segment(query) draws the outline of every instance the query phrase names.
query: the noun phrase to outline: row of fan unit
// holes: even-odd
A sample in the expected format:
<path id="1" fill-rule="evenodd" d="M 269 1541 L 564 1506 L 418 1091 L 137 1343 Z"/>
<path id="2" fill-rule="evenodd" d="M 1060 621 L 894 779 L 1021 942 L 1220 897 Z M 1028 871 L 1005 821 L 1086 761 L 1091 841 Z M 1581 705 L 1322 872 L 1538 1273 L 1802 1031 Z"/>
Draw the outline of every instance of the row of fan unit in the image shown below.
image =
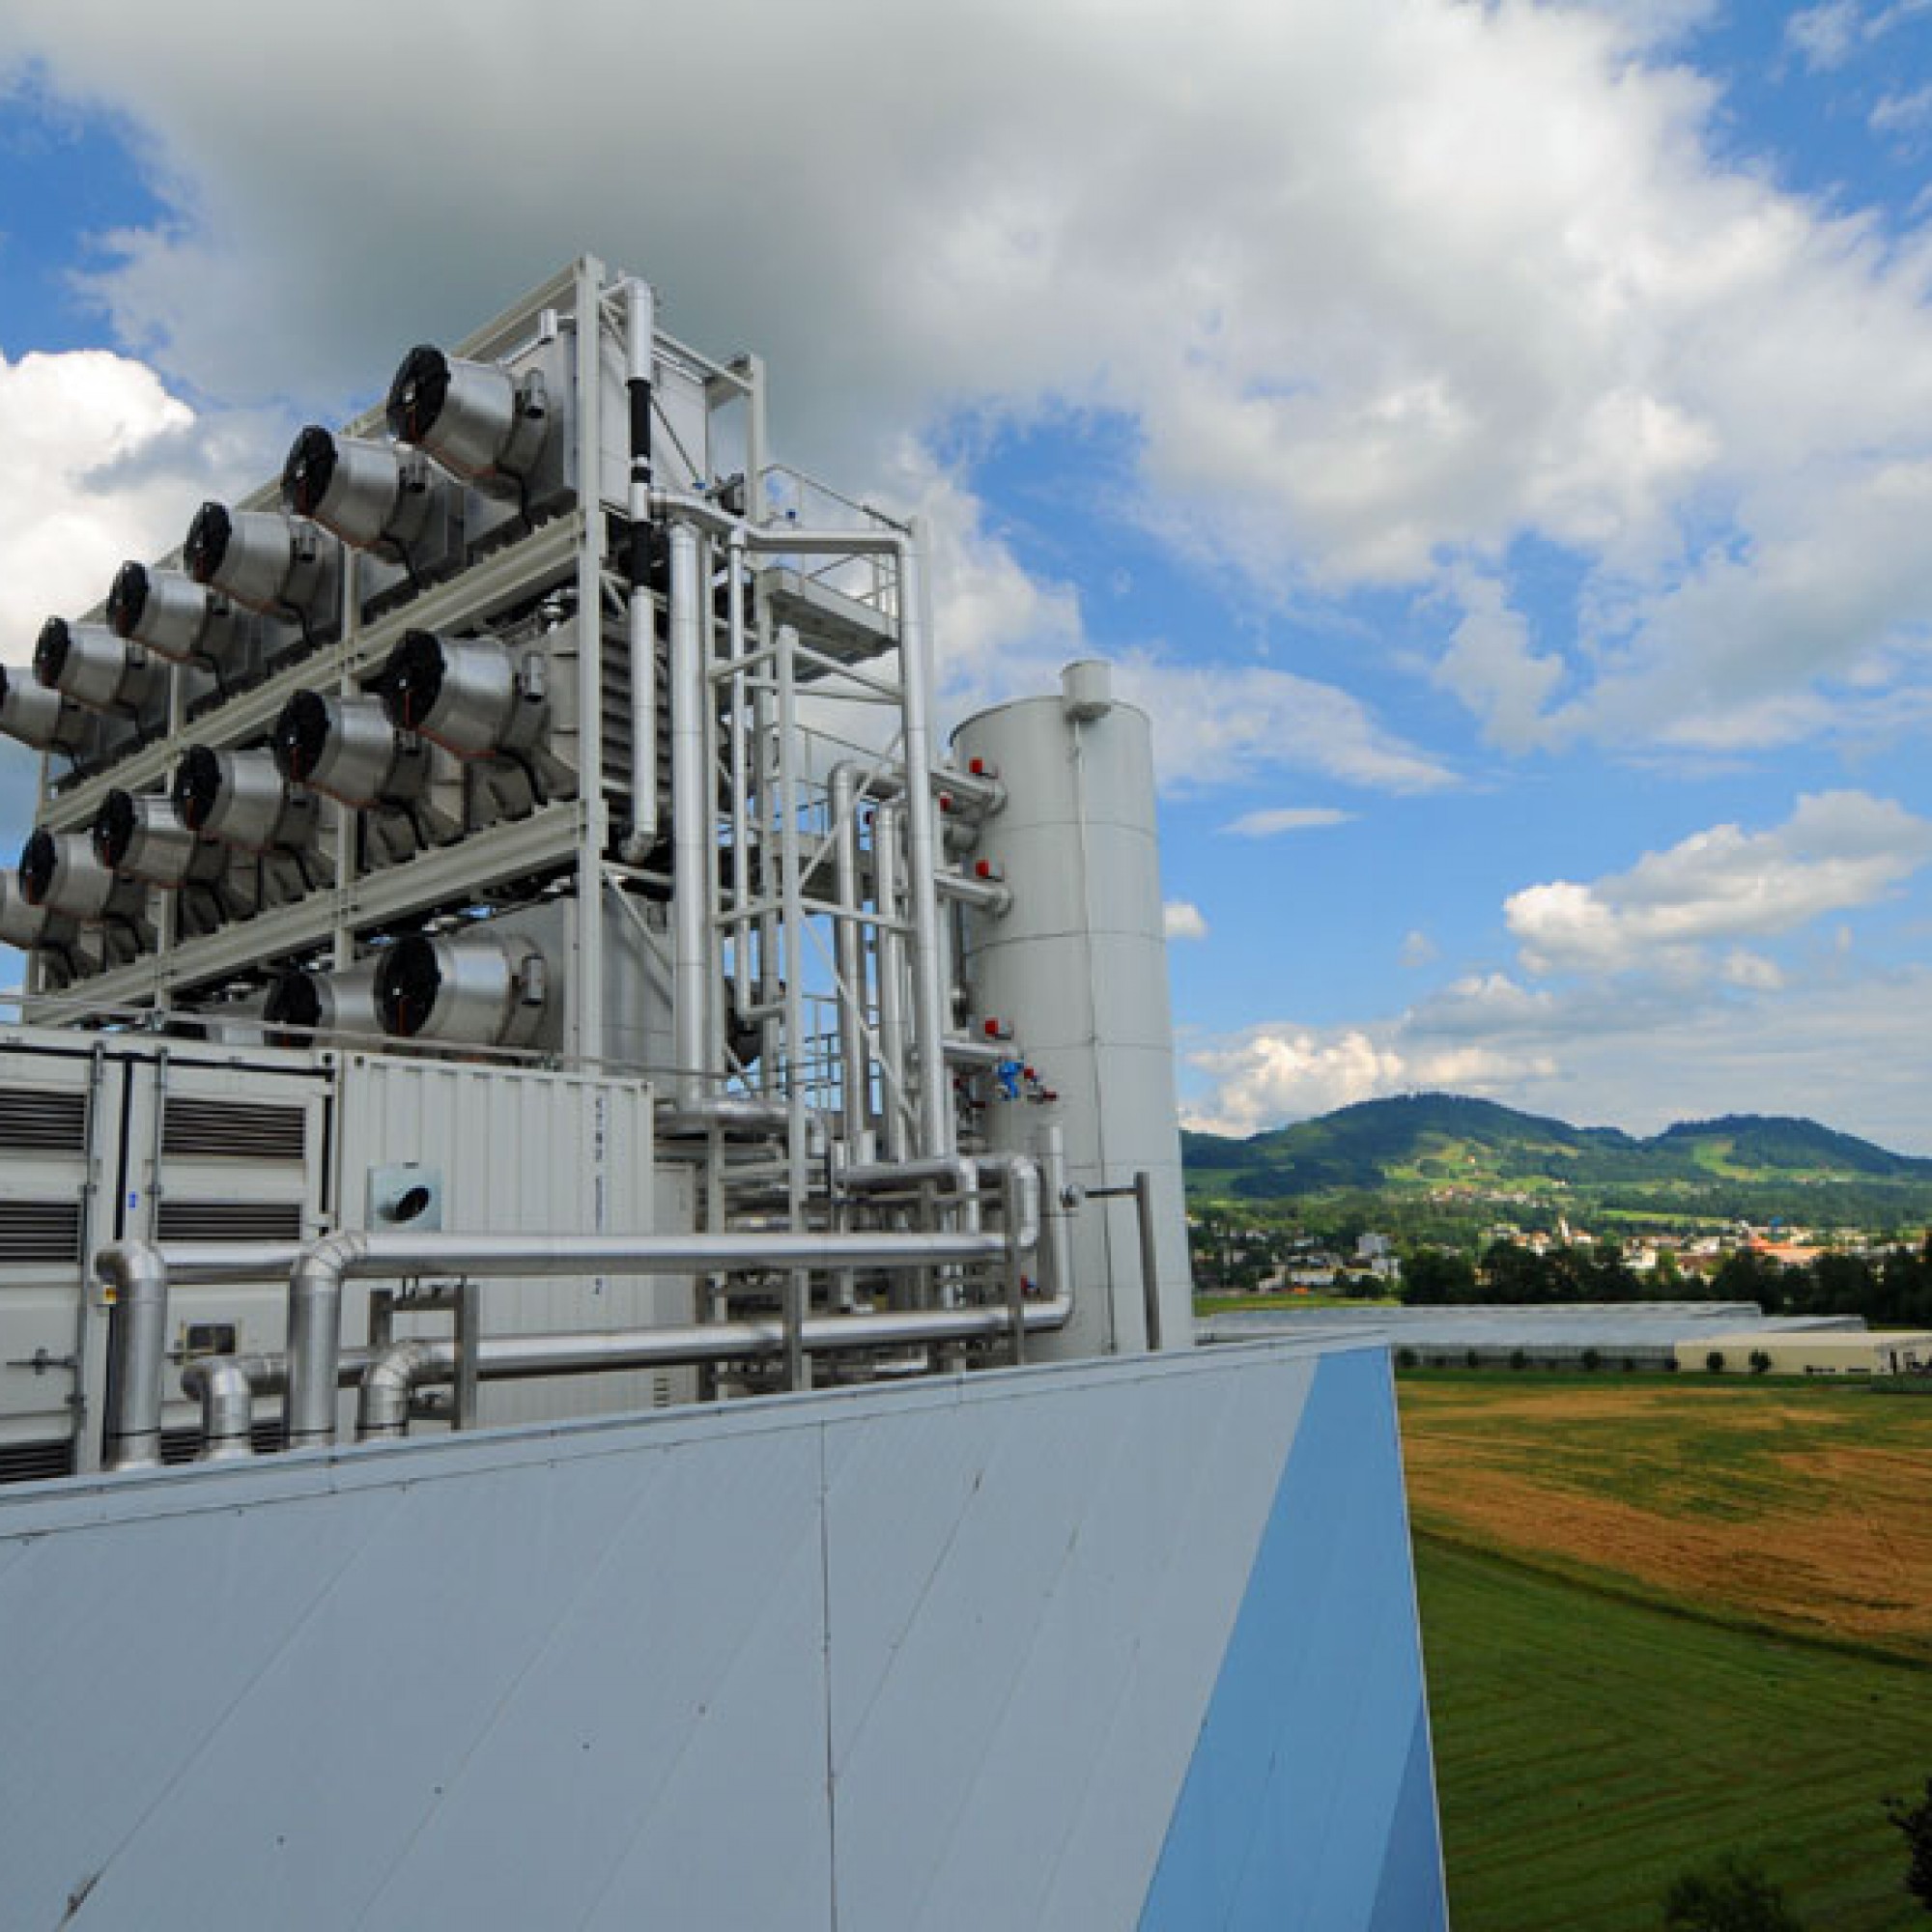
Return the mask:
<path id="1" fill-rule="evenodd" d="M 288 966 L 273 977 L 261 1014 L 270 1045 L 300 1045 L 320 1037 L 377 1036 L 456 1047 L 526 1048 L 553 1041 L 551 972 L 544 951 L 534 940 L 506 923 L 451 935 L 415 934 L 404 937 L 350 967 L 329 971 Z"/>
<path id="2" fill-rule="evenodd" d="M 0 670 L 0 730 L 42 752 L 58 751 L 77 759 L 102 752 L 101 730 L 122 720 L 121 749 L 165 724 L 169 665 L 208 675 L 216 693 L 340 633 L 346 548 L 361 554 L 360 610 L 367 618 L 462 568 L 483 546 L 521 529 L 566 498 L 567 450 L 540 360 L 521 373 L 420 346 L 409 353 L 390 385 L 385 415 L 395 442 L 356 438 L 311 425 L 298 435 L 283 469 L 280 511 L 204 502 L 192 519 L 177 571 L 127 561 L 112 582 L 101 623 L 49 617 L 40 633 L 32 662 L 37 685 Z"/>
<path id="3" fill-rule="evenodd" d="M 87 831 L 36 829 L 24 847 L 16 878 L 0 897 L 0 940 L 66 957 L 63 976 L 133 956 L 154 939 L 146 923 L 149 889 L 184 894 L 181 928 L 188 936 L 303 895 L 330 873 L 334 847 L 325 836 L 323 798 L 364 816 L 360 868 L 399 859 L 576 790 L 577 773 L 550 750 L 550 654 L 559 632 L 519 647 L 492 636 L 453 639 L 416 629 L 406 633 L 366 693 L 343 696 L 303 690 L 288 699 L 265 745 L 228 750 L 193 743 L 177 759 L 167 790 L 147 795 L 112 789 Z M 121 927 L 84 965 L 73 956 L 74 927 Z"/>

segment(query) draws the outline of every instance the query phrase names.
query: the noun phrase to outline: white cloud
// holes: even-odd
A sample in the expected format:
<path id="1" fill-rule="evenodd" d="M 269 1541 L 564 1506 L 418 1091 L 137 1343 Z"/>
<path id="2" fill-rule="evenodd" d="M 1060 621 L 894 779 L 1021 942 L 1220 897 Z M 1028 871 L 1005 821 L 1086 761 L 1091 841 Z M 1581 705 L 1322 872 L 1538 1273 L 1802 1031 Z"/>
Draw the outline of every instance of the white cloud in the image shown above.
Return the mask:
<path id="1" fill-rule="evenodd" d="M 1932 1153 L 1923 1098 L 1932 1071 L 1932 971 L 1915 969 L 1887 976 L 1824 978 L 1772 987 L 1714 987 L 1688 999 L 1680 988 L 1527 990 L 1498 975 L 1476 979 L 1384 1021 L 1324 1029 L 1274 1024 L 1190 1051 L 1183 1065 L 1202 1088 L 1183 1109 L 1190 1126 L 1244 1135 L 1357 1100 L 1424 1090 L 1466 1091 L 1583 1124 L 1613 1124 L 1650 1134 L 1676 1121 L 1742 1111 L 1808 1116 L 1904 1152 Z"/>
<path id="2" fill-rule="evenodd" d="M 13 363 L 0 356 L 0 659 L 17 664 L 30 658 L 40 624 L 50 614 L 77 615 L 103 597 L 122 559 L 165 549 L 185 534 L 194 504 L 180 476 L 153 466 L 156 459 L 183 456 L 194 414 L 142 364 L 105 352 L 88 351 L 61 355 L 28 354 Z"/>
<path id="3" fill-rule="evenodd" d="M 1335 808 L 1316 807 L 1285 807 L 1260 810 L 1243 814 L 1221 828 L 1224 833 L 1253 838 L 1270 838 L 1291 832 L 1330 827 L 1350 821 L 1354 814 Z"/>
<path id="4" fill-rule="evenodd" d="M 1554 1063 L 1546 1052 L 1525 1056 L 1469 1044 L 1419 1049 L 1385 1030 L 1350 1028 L 1328 1031 L 1261 1026 L 1228 1044 L 1204 1048 L 1187 1056 L 1189 1065 L 1209 1076 L 1214 1083 L 1208 1097 L 1183 1106 L 1184 1123 L 1198 1130 L 1239 1136 L 1363 1100 L 1419 1089 L 1484 1093 L 1505 1090 L 1554 1071 Z"/>
<path id="5" fill-rule="evenodd" d="M 1672 50 L 1699 9 L 1663 0 L 1474 7 L 1444 0 L 1224 0 L 1191 15 L 987 0 L 903 19 L 884 44 L 864 0 L 757 14 L 759 57 L 733 68 L 727 141 L 710 89 L 637 83 L 647 51 L 716 33 L 715 10 L 671 0 L 643 15 L 568 0 L 545 17 L 555 42 L 595 36 L 610 57 L 572 71 L 573 114 L 546 122 L 542 167 L 500 130 L 531 124 L 552 78 L 501 54 L 528 32 L 509 0 L 477 0 L 458 36 L 439 16 L 344 0 L 322 38 L 302 14 L 261 13 L 246 35 L 185 35 L 165 9 L 93 10 L 17 0 L 0 24 L 0 67 L 42 60 L 50 87 L 139 118 L 171 213 L 152 230 L 122 236 L 96 288 L 126 337 L 199 394 L 252 400 L 373 394 L 410 340 L 454 333 L 545 273 L 581 234 L 661 282 L 673 328 L 720 348 L 750 331 L 771 361 L 780 446 L 835 474 L 867 478 L 900 439 L 952 413 L 1077 424 L 1088 409 L 1128 424 L 1143 525 L 1284 600 L 1374 583 L 1451 591 L 1440 672 L 1504 750 L 1568 736 L 1705 745 L 1698 723 L 1742 706 L 1766 733 L 1828 730 L 1851 677 L 1906 698 L 1923 686 L 1923 469 L 1932 460 L 1932 244 L 1778 190 L 1773 170 L 1719 157 L 1719 91 Z M 1513 546 L 1527 535 L 1571 554 L 1584 582 L 1578 645 L 1535 649 L 1520 631 Z M 1889 31 L 1918 0 L 1879 9 L 1837 0 L 1793 17 L 1793 44 L 1820 62 Z M 267 73 L 295 71 L 271 118 L 235 112 Z"/>
<path id="6" fill-rule="evenodd" d="M 1418 927 L 1406 933 L 1402 943 L 1399 955 L 1402 966 L 1412 970 L 1421 968 L 1435 961 L 1439 955 L 1439 949 L 1428 933 Z"/>
<path id="7" fill-rule="evenodd" d="M 1890 0 L 1890 4 L 1871 5 L 1864 0 L 1823 0 L 1789 16 L 1785 25 L 1785 40 L 1813 71 L 1829 71 L 1844 66 L 1861 47 L 1872 44 L 1913 17 L 1928 12 L 1928 0 Z"/>
<path id="8" fill-rule="evenodd" d="M 1482 723 L 1486 738 L 1508 751 L 1520 751 L 1534 745 L 1541 733 L 1544 709 L 1565 674 L 1561 658 L 1534 650 L 1528 625 L 1521 613 L 1508 606 L 1506 587 L 1493 578 L 1465 571 L 1458 574 L 1456 588 L 1463 612 L 1435 669 L 1436 682 L 1456 695 Z"/>
<path id="9" fill-rule="evenodd" d="M 1365 703 L 1336 687 L 1264 667 L 1182 664 L 1146 652 L 1126 652 L 1119 660 L 1118 689 L 1152 718 L 1157 777 L 1169 788 L 1185 789 L 1254 781 L 1278 768 L 1304 770 L 1366 788 L 1400 793 L 1430 792 L 1456 785 L 1457 776 L 1444 762 L 1381 728 Z"/>
<path id="10" fill-rule="evenodd" d="M 1587 884 L 1561 880 L 1527 888 L 1507 899 L 1504 915 L 1530 972 L 1612 973 L 1669 962 L 1709 944 L 1786 933 L 1828 913 L 1872 903 L 1932 859 L 1932 824 L 1890 802 L 1849 791 L 1802 797 L 1788 822 L 1770 832 L 1748 833 L 1729 823 L 1693 835 L 1664 852 L 1646 854 L 1631 870 Z"/>
<path id="11" fill-rule="evenodd" d="M 1196 904 L 1185 900 L 1169 900 L 1163 904 L 1163 932 L 1168 941 L 1203 941 L 1209 935 L 1208 923 Z"/>

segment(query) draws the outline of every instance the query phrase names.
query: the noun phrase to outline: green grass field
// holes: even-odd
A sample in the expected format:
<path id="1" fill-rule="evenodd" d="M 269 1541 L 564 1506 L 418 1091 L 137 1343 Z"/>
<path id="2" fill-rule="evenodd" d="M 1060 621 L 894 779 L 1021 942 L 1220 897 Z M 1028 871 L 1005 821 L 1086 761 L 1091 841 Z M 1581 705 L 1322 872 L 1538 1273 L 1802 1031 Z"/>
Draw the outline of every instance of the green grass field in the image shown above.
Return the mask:
<path id="1" fill-rule="evenodd" d="M 1452 1917 L 1457 1932 L 1630 1932 L 1661 1924 L 1662 1891 L 1675 1875 L 1733 1849 L 1764 1867 L 1812 1932 L 1903 1931 L 1927 1919 L 1902 1889 L 1904 1840 L 1885 1822 L 1880 1802 L 1889 1793 L 1918 1792 L 1932 1767 L 1932 1670 L 1757 1635 L 1611 1597 L 1499 1559 L 1419 1537 L 1417 1562 Z"/>

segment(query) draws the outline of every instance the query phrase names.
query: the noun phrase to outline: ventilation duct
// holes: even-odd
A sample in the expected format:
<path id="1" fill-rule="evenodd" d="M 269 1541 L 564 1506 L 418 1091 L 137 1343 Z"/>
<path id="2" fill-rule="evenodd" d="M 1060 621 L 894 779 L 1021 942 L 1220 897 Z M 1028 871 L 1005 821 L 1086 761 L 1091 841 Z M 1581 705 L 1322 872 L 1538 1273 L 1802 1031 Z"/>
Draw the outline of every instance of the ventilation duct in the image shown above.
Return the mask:
<path id="1" fill-rule="evenodd" d="M 147 911 L 147 892 L 138 882 L 121 878 L 99 860 L 88 833 L 56 833 L 38 827 L 27 838 L 18 866 L 18 883 L 27 903 L 85 923 L 141 921 Z"/>
<path id="2" fill-rule="evenodd" d="M 159 694 L 164 673 L 139 644 L 126 641 L 102 625 L 70 622 L 57 616 L 48 618 L 41 630 L 34 654 L 34 673 L 40 684 L 91 710 L 133 714 Z"/>
<path id="3" fill-rule="evenodd" d="M 396 942 L 384 954 L 377 971 L 376 1005 L 383 1030 L 393 1037 L 429 1042 L 483 1046 L 529 1046 L 544 1019 L 548 996 L 546 963 L 541 950 L 526 939 L 473 932 L 444 939 L 418 934 Z"/>
<path id="4" fill-rule="evenodd" d="M 204 502 L 193 519 L 184 550 L 185 560 L 194 582 L 214 588 L 242 606 L 266 614 L 290 616 L 305 626 L 333 619 L 338 546 L 334 538 L 312 524 L 278 512 L 232 510 L 217 501 Z"/>
<path id="5" fill-rule="evenodd" d="M 81 751 L 92 725 L 88 712 L 60 692 L 22 677 L 18 670 L 0 665 L 0 731 L 40 752 L 58 750 L 73 755 Z"/>
<path id="6" fill-rule="evenodd" d="M 317 1033 L 380 1036 L 382 1029 L 377 1012 L 375 993 L 376 962 L 368 961 L 334 971 L 311 971 L 295 965 L 280 969 L 270 983 L 262 1011 L 269 1045 L 307 1047 Z"/>
<path id="7" fill-rule="evenodd" d="M 457 359 L 431 345 L 419 345 L 407 354 L 392 382 L 385 406 L 388 427 L 400 440 L 419 446 L 454 474 L 475 481 L 526 477 L 540 457 L 549 424 L 541 379 L 534 376 L 521 383 L 499 365 Z"/>
<path id="8" fill-rule="evenodd" d="M 274 753 L 267 750 L 218 751 L 203 746 L 190 746 L 178 762 L 171 781 L 171 794 L 178 816 L 190 831 L 248 852 L 300 851 L 314 844 L 318 833 L 319 808 L 315 794 L 292 785 L 280 770 Z"/>
<path id="9" fill-rule="evenodd" d="M 430 778 L 427 747 L 392 724 L 381 699 L 368 696 L 329 696 L 304 690 L 291 697 L 276 721 L 271 739 L 275 762 L 285 779 L 331 797 L 354 809 L 412 805 L 423 797 Z"/>
<path id="10" fill-rule="evenodd" d="M 225 599 L 179 571 L 151 570 L 139 561 L 129 560 L 117 572 L 105 605 L 108 624 L 121 639 L 140 643 L 158 656 L 176 663 L 226 664 L 235 657 L 242 640 L 243 625 Z"/>
<path id="11" fill-rule="evenodd" d="M 180 816 L 174 799 L 166 795 L 138 795 L 117 787 L 108 792 L 92 827 L 92 845 L 97 858 L 114 873 L 172 891 L 190 885 L 213 885 L 220 881 L 228 868 L 229 855 L 223 846 L 199 837 Z"/>
<path id="12" fill-rule="evenodd" d="M 41 949 L 64 951 L 71 946 L 77 934 L 72 920 L 28 900 L 16 877 L 0 872 L 0 943 L 27 951 Z"/>
<path id="13" fill-rule="evenodd" d="M 441 483 L 422 455 L 397 445 L 337 435 L 324 427 L 310 425 L 299 432 L 285 462 L 281 486 L 284 504 L 292 512 L 314 521 L 349 544 L 394 560 L 411 561 L 411 551 L 428 528 Z"/>
<path id="14" fill-rule="evenodd" d="M 379 682 L 389 718 L 400 728 L 423 735 L 460 757 L 524 753 L 536 749 L 548 721 L 540 654 L 520 664 L 509 648 L 492 638 L 447 639 L 428 630 L 408 630 L 390 654 Z"/>

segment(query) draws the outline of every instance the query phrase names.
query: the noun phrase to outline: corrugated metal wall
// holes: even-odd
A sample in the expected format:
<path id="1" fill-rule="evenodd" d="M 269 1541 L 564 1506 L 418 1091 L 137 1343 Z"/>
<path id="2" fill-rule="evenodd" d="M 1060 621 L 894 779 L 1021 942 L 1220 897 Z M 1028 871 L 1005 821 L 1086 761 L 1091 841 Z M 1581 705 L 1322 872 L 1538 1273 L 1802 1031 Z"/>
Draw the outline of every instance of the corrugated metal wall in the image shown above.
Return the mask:
<path id="1" fill-rule="evenodd" d="M 0 1755 L 0 1860 L 10 1924 L 96 1928 L 516 1927 L 1112 1928 L 1262 1924 L 1402 1932 L 1445 1922 L 1416 1630 L 1386 1360 L 1378 1352 L 1295 1344 L 993 1374 L 891 1391 L 864 1390 L 13 1492 L 0 1503 L 0 1702 L 14 1747 Z"/>
<path id="2" fill-rule="evenodd" d="M 338 1199 L 344 1227 L 367 1226 L 368 1172 L 391 1163 L 417 1162 L 440 1178 L 442 1228 L 462 1232 L 644 1232 L 680 1223 L 673 1177 L 654 1177 L 650 1089 L 642 1084 L 562 1073 L 354 1055 L 343 1065 Z M 693 1319 L 688 1279 L 609 1276 L 492 1280 L 483 1285 L 484 1333 L 523 1333 L 650 1326 Z M 497 1424 L 649 1406 L 690 1398 L 693 1378 L 686 1371 L 554 1378 L 539 1384 L 486 1383 L 478 1394 L 483 1423 Z M 347 1324 L 361 1320 L 359 1294 L 344 1308 Z M 448 1333 L 447 1321 L 420 1323 L 427 1332 Z"/>

